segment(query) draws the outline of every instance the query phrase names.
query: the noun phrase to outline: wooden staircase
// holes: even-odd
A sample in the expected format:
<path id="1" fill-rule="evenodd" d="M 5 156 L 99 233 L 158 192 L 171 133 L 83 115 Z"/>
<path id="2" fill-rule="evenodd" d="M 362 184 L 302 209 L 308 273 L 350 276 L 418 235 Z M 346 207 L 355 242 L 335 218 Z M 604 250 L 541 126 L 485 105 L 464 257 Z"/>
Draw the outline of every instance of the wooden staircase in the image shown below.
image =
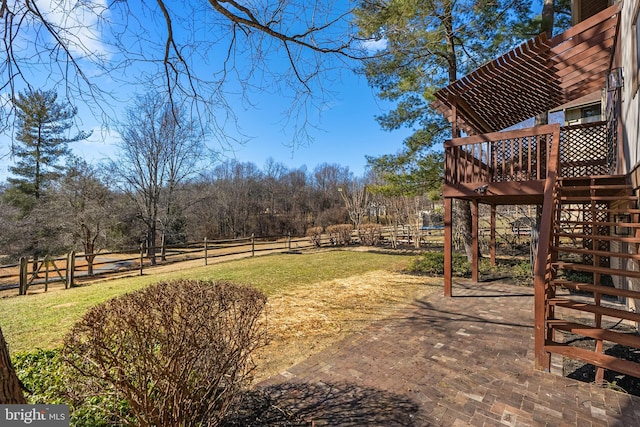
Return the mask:
<path id="1" fill-rule="evenodd" d="M 630 280 L 636 282 L 635 289 L 640 289 L 640 210 L 636 205 L 637 200 L 624 176 L 595 176 L 575 178 L 558 178 L 555 186 L 553 206 L 553 227 L 550 244 L 544 293 L 544 351 L 583 361 L 596 366 L 596 383 L 603 383 L 605 369 L 640 378 L 640 363 L 621 359 L 605 353 L 605 342 L 640 349 L 640 336 L 629 327 L 622 331 L 619 325 L 634 326 L 633 322 L 640 322 L 640 314 L 626 309 L 625 298 L 637 299 L 640 307 L 640 292 L 626 287 Z M 592 346 L 587 348 L 571 345 L 575 337 L 591 339 Z M 613 277 L 619 283 L 617 288 L 613 286 Z"/>

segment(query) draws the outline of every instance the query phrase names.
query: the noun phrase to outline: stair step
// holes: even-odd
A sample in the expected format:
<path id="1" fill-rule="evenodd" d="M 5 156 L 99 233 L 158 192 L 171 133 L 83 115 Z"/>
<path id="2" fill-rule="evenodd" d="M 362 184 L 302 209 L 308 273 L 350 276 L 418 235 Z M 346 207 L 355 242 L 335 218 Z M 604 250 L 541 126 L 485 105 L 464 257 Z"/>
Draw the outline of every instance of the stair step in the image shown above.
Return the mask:
<path id="1" fill-rule="evenodd" d="M 618 276 L 640 278 L 640 271 L 634 271 L 595 266 L 591 265 L 577 263 L 563 262 L 554 262 L 550 265 L 559 269 L 588 272 Z"/>
<path id="2" fill-rule="evenodd" d="M 574 196 L 561 196 L 557 198 L 563 202 L 579 202 L 602 201 L 625 201 L 623 200 L 631 201 L 635 201 L 638 199 L 632 195 L 605 196 L 596 195 Z"/>
<path id="3" fill-rule="evenodd" d="M 557 233 L 556 236 L 569 238 L 576 239 L 598 240 L 607 241 L 616 241 L 632 243 L 640 243 L 640 237 L 624 237 L 613 235 L 595 235 L 587 234 L 565 233 Z"/>
<path id="4" fill-rule="evenodd" d="M 568 187 L 564 186 L 558 189 L 558 193 L 563 196 L 578 197 L 582 197 L 587 198 L 592 196 L 597 197 L 620 197 L 633 196 L 633 191 L 631 187 L 626 185 L 594 185 L 592 186 L 570 186 Z"/>
<path id="5" fill-rule="evenodd" d="M 608 316 L 619 319 L 623 319 L 638 322 L 640 322 L 640 313 L 636 313 L 587 303 L 573 300 L 563 297 L 548 298 L 548 303 L 551 305 L 575 310 L 585 312 Z"/>
<path id="6" fill-rule="evenodd" d="M 613 184 L 579 185 L 564 185 L 564 183 L 559 191 L 580 191 L 603 190 L 627 190 L 632 191 L 632 187 L 627 184 Z"/>
<path id="7" fill-rule="evenodd" d="M 595 250 L 583 248 L 578 248 L 559 246 L 553 246 L 552 248 L 556 251 L 566 253 L 571 253 L 587 255 L 591 255 L 603 257 L 610 257 L 640 260 L 640 254 L 634 254 L 623 252 L 614 252 L 599 250 Z"/>
<path id="8" fill-rule="evenodd" d="M 613 287 L 590 284 L 591 283 L 582 283 L 561 279 L 552 279 L 552 285 L 564 287 L 573 290 L 596 293 L 613 296 L 616 296 L 640 299 L 640 292 L 626 289 L 621 289 Z"/>
<path id="9" fill-rule="evenodd" d="M 597 212 L 616 214 L 622 213 L 623 214 L 640 214 L 640 209 L 632 208 L 609 208 L 605 209 L 601 208 L 597 208 Z M 589 208 L 572 208 L 563 206 L 561 209 L 566 212 L 580 212 L 589 211 Z"/>
<path id="10" fill-rule="evenodd" d="M 603 354 L 580 348 L 557 343 L 552 343 L 544 346 L 545 351 L 556 354 L 560 354 L 570 358 L 580 360 L 584 362 L 616 372 L 629 375 L 640 378 L 640 364 L 633 362 L 617 358 L 609 355 Z"/>
<path id="11" fill-rule="evenodd" d="M 568 332 L 578 335 L 589 337 L 598 340 L 602 340 L 619 344 L 625 346 L 636 348 L 640 348 L 640 336 L 634 333 L 624 333 L 582 324 L 563 320 L 548 320 L 547 323 L 551 328 Z"/>
<path id="12" fill-rule="evenodd" d="M 568 185 L 568 186 L 577 185 L 608 185 L 629 185 L 629 181 L 625 175 L 599 175 L 595 176 L 571 177 L 560 177 L 556 180 L 561 183 L 563 186 Z"/>
<path id="13" fill-rule="evenodd" d="M 559 180 L 566 181 L 573 181 L 582 180 L 589 179 L 587 180 L 610 179 L 621 179 L 626 180 L 626 175 L 622 174 L 608 174 L 606 175 L 600 175 L 580 176 L 560 177 Z"/>
<path id="14" fill-rule="evenodd" d="M 614 226 L 623 227 L 636 228 L 640 228 L 640 223 L 632 222 L 628 223 L 616 222 L 601 222 L 585 221 L 563 220 L 559 220 L 559 224 L 589 225 L 607 227 L 616 227 Z"/>

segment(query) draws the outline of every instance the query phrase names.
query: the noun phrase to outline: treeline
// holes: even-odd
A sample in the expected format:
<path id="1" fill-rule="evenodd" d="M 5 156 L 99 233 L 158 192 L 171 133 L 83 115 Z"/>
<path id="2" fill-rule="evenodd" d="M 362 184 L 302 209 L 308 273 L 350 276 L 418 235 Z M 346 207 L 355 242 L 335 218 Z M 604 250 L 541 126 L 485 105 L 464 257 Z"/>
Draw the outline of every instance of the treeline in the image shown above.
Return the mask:
<path id="1" fill-rule="evenodd" d="M 254 164 L 234 161 L 212 162 L 205 147 L 210 135 L 191 118 L 187 109 L 154 92 L 139 96 L 116 126 L 120 139 L 115 157 L 94 166 L 72 155 L 68 144 L 87 138 L 90 133 L 82 132 L 69 136 L 77 109 L 65 102 L 58 100 L 56 91 L 25 91 L 13 100 L 17 118 L 12 150 L 15 162 L 9 169 L 8 182 L 0 187 L 0 262 L 12 262 L 23 256 L 35 258 L 62 254 L 73 250 L 87 254 L 144 246 L 154 264 L 156 249 L 191 241 L 258 236 L 305 235 L 309 228 L 348 223 L 357 228 L 366 221 L 384 224 L 391 218 L 394 225 L 409 225 L 417 229 L 421 224 L 419 213 L 425 209 L 426 198 L 421 196 L 429 186 L 423 179 L 411 190 L 392 182 L 399 172 L 397 167 L 378 167 L 378 178 L 372 173 L 362 178 L 354 177 L 347 168 L 336 164 L 322 164 L 309 172 L 305 167 L 291 170 L 271 159 L 260 169 Z M 436 155 L 431 166 L 421 164 L 422 169 L 433 175 L 431 181 L 440 185 L 442 158 Z"/>
<path id="2" fill-rule="evenodd" d="M 325 227 L 332 224 L 353 223 L 350 214 L 361 221 L 385 223 L 386 216 L 381 202 L 376 207 L 375 196 L 369 195 L 358 208 L 352 204 L 358 189 L 364 189 L 365 181 L 354 177 L 348 168 L 333 164 L 323 164 L 310 171 L 305 168 L 291 169 L 270 160 L 262 170 L 252 163 L 227 161 L 186 181 L 173 189 L 171 206 L 165 205 L 167 188 L 159 191 L 156 246 L 171 245 L 197 240 L 261 236 L 286 235 L 303 236 L 310 227 Z M 137 247 L 147 239 L 148 228 L 135 195 L 122 191 L 109 185 L 112 177 L 106 168 L 92 166 L 75 158 L 58 179 L 51 181 L 34 206 L 26 212 L 18 207 L 12 199 L 15 193 L 11 185 L 5 183 L 0 189 L 0 251 L 6 263 L 24 256 L 67 253 L 70 249 L 92 254 L 102 250 L 119 250 Z"/>

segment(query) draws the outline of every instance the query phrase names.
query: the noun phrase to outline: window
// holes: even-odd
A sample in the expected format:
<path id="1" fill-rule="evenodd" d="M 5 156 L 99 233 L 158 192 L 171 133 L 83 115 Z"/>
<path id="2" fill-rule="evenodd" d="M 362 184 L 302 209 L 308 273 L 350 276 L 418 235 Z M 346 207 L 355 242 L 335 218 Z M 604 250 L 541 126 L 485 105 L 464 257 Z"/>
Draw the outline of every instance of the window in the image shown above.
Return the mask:
<path id="1" fill-rule="evenodd" d="M 581 113 L 582 119 L 589 119 L 588 121 L 597 121 L 601 120 L 601 104 L 599 103 L 587 107 L 583 107 Z M 583 120 L 583 123 L 587 121 Z"/>

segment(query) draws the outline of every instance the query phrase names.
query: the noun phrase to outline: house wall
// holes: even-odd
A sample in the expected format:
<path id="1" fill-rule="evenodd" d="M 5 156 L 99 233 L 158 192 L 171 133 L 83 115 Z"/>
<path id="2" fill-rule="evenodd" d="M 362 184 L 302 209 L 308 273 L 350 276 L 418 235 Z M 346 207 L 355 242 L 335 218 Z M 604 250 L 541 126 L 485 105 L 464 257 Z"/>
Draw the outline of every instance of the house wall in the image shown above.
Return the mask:
<path id="1" fill-rule="evenodd" d="M 618 172 L 629 174 L 633 186 L 637 194 L 640 187 L 640 95 L 639 89 L 640 73 L 640 22 L 637 16 L 640 11 L 640 0 L 620 0 L 621 10 L 615 62 L 614 66 L 623 68 L 624 85 L 622 92 L 622 99 L 620 115 L 622 152 L 624 159 L 619 165 L 623 168 Z M 633 271 L 640 271 L 640 265 L 638 261 L 631 259 L 611 258 L 612 267 Z M 614 277 L 614 285 L 620 288 L 640 291 L 640 280 L 620 277 Z M 617 243 L 611 250 L 638 254 L 638 245 Z M 638 312 L 640 308 L 640 300 L 636 300 L 627 298 L 627 307 L 632 311 Z M 640 331 L 640 322 L 636 326 Z"/>
<path id="2" fill-rule="evenodd" d="M 623 151 L 625 160 L 621 165 L 625 168 L 621 172 L 631 174 L 635 189 L 640 187 L 640 175 L 638 171 L 640 167 L 640 97 L 638 80 L 639 66 L 640 30 L 640 21 L 633 25 L 640 8 L 640 0 L 623 0 L 621 10 L 619 36 L 617 49 L 618 53 L 616 62 L 623 68 L 624 83 L 621 109 L 622 135 Z"/>

